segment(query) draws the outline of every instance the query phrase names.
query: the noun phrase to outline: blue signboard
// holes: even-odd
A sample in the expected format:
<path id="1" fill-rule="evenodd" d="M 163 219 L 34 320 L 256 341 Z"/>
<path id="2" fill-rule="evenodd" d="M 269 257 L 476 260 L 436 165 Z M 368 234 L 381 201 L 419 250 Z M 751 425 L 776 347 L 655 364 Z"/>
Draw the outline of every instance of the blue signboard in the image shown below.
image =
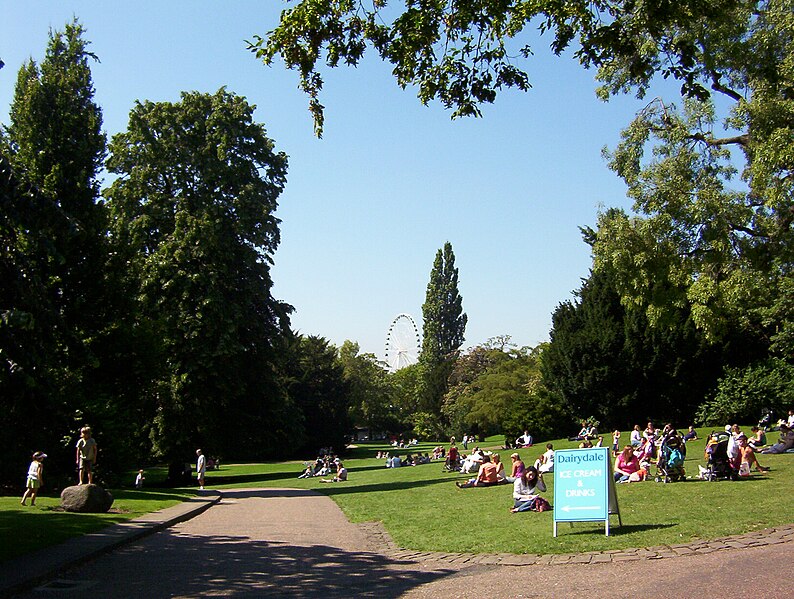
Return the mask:
<path id="1" fill-rule="evenodd" d="M 608 448 L 555 450 L 554 481 L 554 535 L 557 531 L 556 523 L 561 521 L 565 522 L 584 521 L 604 521 L 608 535 L 609 513 L 618 513 L 617 503 Z"/>

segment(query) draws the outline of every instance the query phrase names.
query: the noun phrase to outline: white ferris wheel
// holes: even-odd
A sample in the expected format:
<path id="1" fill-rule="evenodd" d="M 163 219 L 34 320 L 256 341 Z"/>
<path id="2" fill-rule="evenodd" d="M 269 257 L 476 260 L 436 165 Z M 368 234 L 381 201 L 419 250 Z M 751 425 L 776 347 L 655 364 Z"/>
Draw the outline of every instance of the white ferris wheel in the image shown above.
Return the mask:
<path id="1" fill-rule="evenodd" d="M 419 333 L 415 321 L 409 314 L 401 313 L 394 318 L 389 328 L 386 339 L 385 352 L 386 360 L 390 372 L 394 372 L 404 367 L 417 363 L 421 345 Z"/>

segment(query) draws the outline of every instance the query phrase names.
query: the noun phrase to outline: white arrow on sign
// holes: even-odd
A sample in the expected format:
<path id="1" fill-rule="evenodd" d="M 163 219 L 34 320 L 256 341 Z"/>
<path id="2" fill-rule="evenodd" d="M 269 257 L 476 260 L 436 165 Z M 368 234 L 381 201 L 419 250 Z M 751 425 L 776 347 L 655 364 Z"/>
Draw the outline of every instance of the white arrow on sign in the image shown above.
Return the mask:
<path id="1" fill-rule="evenodd" d="M 601 506 L 566 506 L 568 505 L 562 507 L 562 510 L 566 512 L 573 511 L 582 511 L 599 510 Z"/>

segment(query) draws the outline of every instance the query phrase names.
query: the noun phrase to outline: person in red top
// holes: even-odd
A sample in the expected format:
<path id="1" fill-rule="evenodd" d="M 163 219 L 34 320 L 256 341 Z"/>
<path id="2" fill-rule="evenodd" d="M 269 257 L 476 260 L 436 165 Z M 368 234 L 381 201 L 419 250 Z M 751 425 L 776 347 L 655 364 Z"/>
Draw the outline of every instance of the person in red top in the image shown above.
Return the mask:
<path id="1" fill-rule="evenodd" d="M 456 485 L 460 488 L 465 488 L 477 486 L 488 486 L 498 484 L 497 471 L 497 466 L 491 460 L 490 455 L 485 455 L 483 458 L 483 462 L 479 469 L 477 476 L 464 483 L 456 482 Z"/>
<path id="2" fill-rule="evenodd" d="M 459 467 L 459 455 L 457 447 L 453 441 L 449 449 L 447 456 L 445 466 L 450 470 L 457 470 Z"/>

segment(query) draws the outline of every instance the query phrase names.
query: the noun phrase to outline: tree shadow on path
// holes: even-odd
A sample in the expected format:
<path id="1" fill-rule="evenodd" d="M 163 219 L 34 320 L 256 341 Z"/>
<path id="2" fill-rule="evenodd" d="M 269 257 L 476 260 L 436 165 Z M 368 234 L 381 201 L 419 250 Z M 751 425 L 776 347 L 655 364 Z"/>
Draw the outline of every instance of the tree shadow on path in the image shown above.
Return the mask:
<path id="1" fill-rule="evenodd" d="M 168 530 L 152 538 L 99 559 L 80 569 L 64 574 L 65 579 L 92 579 L 91 592 L 96 596 L 130 597 L 221 596 L 358 597 L 397 597 L 410 590 L 453 574 L 454 570 L 419 571 L 416 562 L 394 559 L 376 553 L 346 550 L 326 545 L 303 546 L 231 536 L 195 536 Z"/>

